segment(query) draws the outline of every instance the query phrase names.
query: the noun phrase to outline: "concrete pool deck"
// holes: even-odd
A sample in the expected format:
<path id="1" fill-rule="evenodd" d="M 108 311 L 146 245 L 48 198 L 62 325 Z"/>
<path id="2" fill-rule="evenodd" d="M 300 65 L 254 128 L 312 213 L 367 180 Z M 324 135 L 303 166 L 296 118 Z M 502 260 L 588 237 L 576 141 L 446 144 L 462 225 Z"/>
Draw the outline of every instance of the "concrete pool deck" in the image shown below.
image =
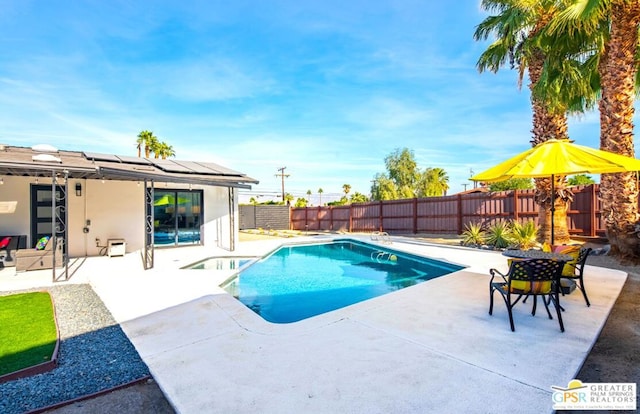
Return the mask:
<path id="1" fill-rule="evenodd" d="M 561 334 L 557 321 L 548 319 L 543 309 L 533 318 L 528 303 L 515 308 L 516 333 L 510 331 L 504 303 L 497 299 L 493 317 L 488 315 L 488 268 L 506 269 L 506 258 L 496 252 L 414 243 L 410 239 L 394 238 L 393 248 L 469 266 L 466 270 L 293 324 L 279 325 L 266 322 L 217 286 L 232 274 L 232 270 L 206 271 L 177 269 L 207 256 L 231 254 L 197 247 L 156 251 L 156 268 L 142 272 L 139 255 L 132 254 L 122 258 L 95 258 L 86 261 L 72 278 L 90 283 L 125 331 L 176 411 L 183 413 L 215 412 L 236 413 L 255 411 L 263 413 L 408 412 L 552 412 L 551 385 L 564 387 L 575 376 L 594 343 L 626 279 L 626 272 L 587 266 L 586 275 L 592 306 L 587 308 L 579 292 L 563 297 L 565 332 Z M 235 256 L 262 255 L 287 240 L 239 243 Z"/>

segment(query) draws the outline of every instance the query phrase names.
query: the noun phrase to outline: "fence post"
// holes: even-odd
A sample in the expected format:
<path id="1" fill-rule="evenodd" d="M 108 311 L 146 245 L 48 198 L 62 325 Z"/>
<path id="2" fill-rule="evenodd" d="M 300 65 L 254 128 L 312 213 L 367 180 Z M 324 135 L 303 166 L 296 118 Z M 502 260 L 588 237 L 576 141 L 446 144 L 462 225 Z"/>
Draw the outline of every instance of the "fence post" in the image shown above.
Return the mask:
<path id="1" fill-rule="evenodd" d="M 329 206 L 329 213 L 330 227 L 330 231 L 333 231 L 333 206 Z"/>
<path id="2" fill-rule="evenodd" d="M 379 231 L 383 231 L 383 204 L 382 200 L 380 200 L 379 205 Z"/>
<path id="3" fill-rule="evenodd" d="M 348 231 L 351 233 L 353 230 L 353 212 L 352 214 L 353 209 L 353 205 L 350 204 L 349 207 L 349 214 Z"/>
<path id="4" fill-rule="evenodd" d="M 457 199 L 457 234 L 462 234 L 463 232 L 463 222 L 462 201 L 462 196 L 459 192 L 456 197 Z"/>
<path id="5" fill-rule="evenodd" d="M 590 199 L 589 207 L 590 211 L 589 210 L 590 220 L 590 229 L 589 234 L 591 237 L 595 237 L 597 233 L 596 230 L 597 230 L 596 211 L 597 206 L 596 191 L 595 184 L 591 184 Z"/>
<path id="6" fill-rule="evenodd" d="M 417 197 L 414 197 L 413 202 L 413 234 L 417 234 L 418 232 L 418 216 L 417 218 L 418 210 L 418 201 Z"/>
<path id="7" fill-rule="evenodd" d="M 514 209 L 513 208 L 514 216 L 514 221 L 519 221 L 519 217 L 518 198 L 518 194 L 520 190 L 516 189 L 513 193 L 513 197 Z"/>

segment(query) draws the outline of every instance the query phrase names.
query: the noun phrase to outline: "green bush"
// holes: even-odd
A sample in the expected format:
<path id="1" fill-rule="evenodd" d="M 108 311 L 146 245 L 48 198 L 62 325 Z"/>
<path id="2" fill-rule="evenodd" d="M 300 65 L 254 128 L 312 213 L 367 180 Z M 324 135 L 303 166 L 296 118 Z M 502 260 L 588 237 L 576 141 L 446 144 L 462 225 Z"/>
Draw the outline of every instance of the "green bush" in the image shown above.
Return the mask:
<path id="1" fill-rule="evenodd" d="M 538 227 L 533 220 L 529 220 L 528 222 L 522 223 L 515 221 L 511 221 L 510 240 L 514 247 L 525 250 L 530 249 L 538 244 L 537 239 Z"/>
<path id="2" fill-rule="evenodd" d="M 478 223 L 469 223 L 465 225 L 465 230 L 462 234 L 463 237 L 462 244 L 466 246 L 469 245 L 481 245 L 485 244 L 486 240 L 486 235 L 482 225 Z"/>
<path id="3" fill-rule="evenodd" d="M 497 222 L 488 228 L 486 240 L 488 244 L 496 248 L 507 248 L 510 244 L 511 229 L 508 223 L 502 222 Z"/>

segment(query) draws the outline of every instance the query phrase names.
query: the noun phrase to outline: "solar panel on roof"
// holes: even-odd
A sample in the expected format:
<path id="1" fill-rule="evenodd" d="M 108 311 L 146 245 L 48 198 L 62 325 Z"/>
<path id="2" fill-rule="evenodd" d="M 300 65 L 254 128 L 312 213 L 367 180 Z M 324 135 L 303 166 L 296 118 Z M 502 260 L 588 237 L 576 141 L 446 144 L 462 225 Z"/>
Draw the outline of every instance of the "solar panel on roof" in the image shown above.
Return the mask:
<path id="1" fill-rule="evenodd" d="M 199 164 L 199 163 L 191 161 L 174 160 L 175 163 L 181 165 L 186 168 L 187 168 L 196 173 L 201 174 L 209 175 L 213 174 L 217 175 L 220 174 L 220 171 L 210 169 L 205 166 Z"/>
<path id="2" fill-rule="evenodd" d="M 84 157 L 87 159 L 97 161 L 101 161 L 120 162 L 120 159 L 116 156 L 111 154 L 107 154 L 88 152 L 83 152 Z"/>
<path id="3" fill-rule="evenodd" d="M 214 163 L 206 162 L 195 162 L 198 164 L 204 167 L 214 171 L 219 174 L 225 175 L 242 176 L 243 174 L 239 172 L 222 166 Z"/>
<path id="4" fill-rule="evenodd" d="M 150 165 L 151 163 L 150 161 L 144 158 L 140 157 L 118 155 L 117 158 L 121 160 L 122 162 L 127 163 L 133 164 Z"/>
<path id="5" fill-rule="evenodd" d="M 194 171 L 171 160 L 163 159 L 153 159 L 149 161 L 162 170 L 166 172 L 191 173 L 194 173 Z"/>

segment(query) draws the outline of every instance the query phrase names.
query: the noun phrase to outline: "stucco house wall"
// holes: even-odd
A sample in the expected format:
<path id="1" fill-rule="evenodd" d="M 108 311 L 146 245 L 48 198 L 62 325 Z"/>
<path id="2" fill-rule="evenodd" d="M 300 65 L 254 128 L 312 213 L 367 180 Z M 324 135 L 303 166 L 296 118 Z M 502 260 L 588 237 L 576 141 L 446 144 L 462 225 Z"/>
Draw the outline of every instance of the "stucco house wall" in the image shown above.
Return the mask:
<path id="1" fill-rule="evenodd" d="M 95 256 L 100 254 L 102 246 L 106 245 L 108 239 L 113 238 L 125 239 L 127 253 L 144 249 L 144 228 L 145 214 L 143 185 L 132 181 L 70 179 L 68 187 L 68 209 L 67 224 L 69 257 Z M 230 249 L 230 223 L 228 194 L 230 190 L 226 187 L 204 186 L 192 186 L 193 189 L 203 189 L 203 223 L 201 227 L 201 242 L 206 245 Z M 0 187 L 0 201 L 18 201 L 15 213 L 0 214 L 0 235 L 21 234 L 27 235 L 28 246 L 32 246 L 31 233 L 31 212 L 30 187 L 35 181 L 34 177 L 4 176 L 3 183 Z M 181 185 L 162 184 L 156 189 L 174 189 L 188 191 L 188 187 Z M 233 227 L 236 241 L 238 232 L 237 219 L 237 199 L 234 206 L 236 222 Z M 51 185 L 51 178 L 39 177 L 38 184 Z M 82 195 L 78 196 L 75 191 L 76 183 L 80 183 Z M 96 238 L 100 239 L 100 246 L 96 246 Z M 89 232 L 84 232 L 85 226 Z"/>

